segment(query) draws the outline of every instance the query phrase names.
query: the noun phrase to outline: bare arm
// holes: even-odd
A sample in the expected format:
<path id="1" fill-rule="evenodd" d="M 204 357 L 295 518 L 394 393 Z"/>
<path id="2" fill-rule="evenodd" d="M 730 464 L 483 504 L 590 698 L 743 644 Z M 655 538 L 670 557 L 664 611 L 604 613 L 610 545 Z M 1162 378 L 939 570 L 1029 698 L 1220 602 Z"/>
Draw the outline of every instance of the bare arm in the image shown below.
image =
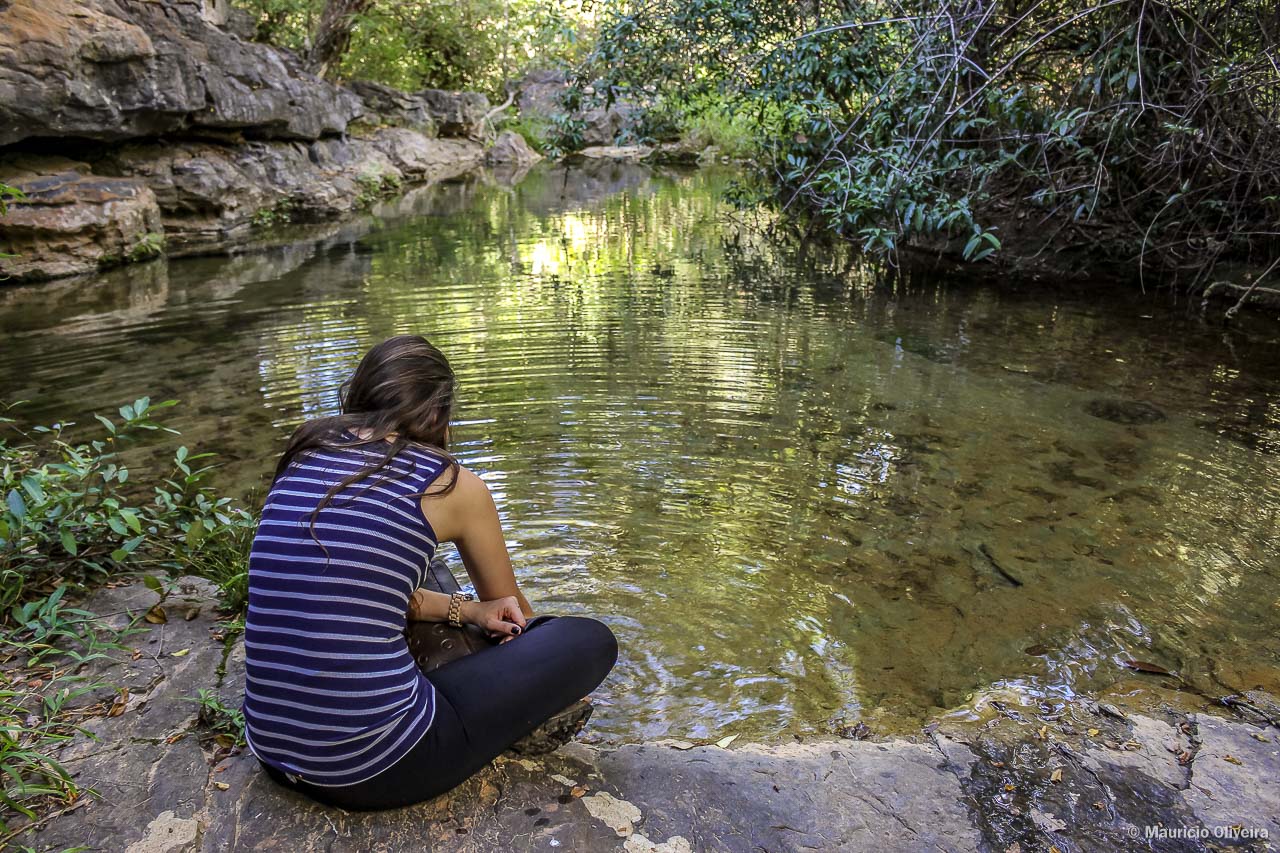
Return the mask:
<path id="1" fill-rule="evenodd" d="M 525 617 L 533 617 L 532 607 L 517 586 L 496 506 L 487 486 L 479 476 L 460 467 L 455 488 L 445 495 L 423 497 L 422 511 L 441 541 L 454 541 L 481 602 L 515 596 Z"/>

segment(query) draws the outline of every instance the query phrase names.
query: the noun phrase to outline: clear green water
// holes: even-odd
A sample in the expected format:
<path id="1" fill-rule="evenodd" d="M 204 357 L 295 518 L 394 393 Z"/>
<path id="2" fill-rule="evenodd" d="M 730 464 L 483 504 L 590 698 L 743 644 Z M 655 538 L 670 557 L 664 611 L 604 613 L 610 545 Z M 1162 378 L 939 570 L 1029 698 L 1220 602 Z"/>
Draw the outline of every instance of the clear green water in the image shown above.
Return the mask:
<path id="1" fill-rule="evenodd" d="M 222 485 L 238 491 L 263 483 L 284 437 L 301 419 L 335 411 L 337 386 L 370 344 L 393 333 L 424 333 L 448 352 L 462 381 L 457 453 L 492 485 L 506 522 L 520 580 L 540 609 L 598 614 L 617 630 L 625 651 L 593 725 L 607 737 L 706 736 L 731 732 L 766 738 L 827 731 L 836 718 L 867 719 L 877 731 L 905 731 L 981 689 L 1012 687 L 1030 698 L 1131 689 L 1120 661 L 1133 656 L 1172 668 L 1209 694 L 1280 685 L 1280 484 L 1280 337 L 1273 328 L 1228 334 L 1188 319 L 1182 308 L 1087 292 L 1075 295 L 906 276 L 881 289 L 863 268 L 815 251 L 799 257 L 727 222 L 718 200 L 726 175 L 662 175 L 606 165 L 589 172 L 547 168 L 513 189 L 478 183 L 427 189 L 316 241 L 237 258 L 195 259 L 121 270 L 95 279 L 0 291 L 0 397 L 32 399 L 31 417 L 82 419 L 142 394 L 184 401 L 171 420 L 186 438 L 223 454 Z M 1168 413 L 1164 422 L 1126 427 L 1087 414 L 1097 399 L 1146 400 Z M 1023 585 L 1014 587 L 984 557 L 982 546 Z"/>

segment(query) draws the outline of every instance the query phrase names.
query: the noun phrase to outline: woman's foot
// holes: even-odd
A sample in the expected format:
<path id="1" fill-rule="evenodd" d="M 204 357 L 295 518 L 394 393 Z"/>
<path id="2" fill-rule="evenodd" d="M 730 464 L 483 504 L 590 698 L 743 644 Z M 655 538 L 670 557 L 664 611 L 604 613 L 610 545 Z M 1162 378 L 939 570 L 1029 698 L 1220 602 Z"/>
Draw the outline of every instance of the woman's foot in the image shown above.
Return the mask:
<path id="1" fill-rule="evenodd" d="M 541 755 L 549 753 L 570 742 L 583 728 L 593 712 L 593 705 L 586 699 L 582 699 L 556 714 L 533 731 L 508 748 L 510 752 L 520 755 Z"/>

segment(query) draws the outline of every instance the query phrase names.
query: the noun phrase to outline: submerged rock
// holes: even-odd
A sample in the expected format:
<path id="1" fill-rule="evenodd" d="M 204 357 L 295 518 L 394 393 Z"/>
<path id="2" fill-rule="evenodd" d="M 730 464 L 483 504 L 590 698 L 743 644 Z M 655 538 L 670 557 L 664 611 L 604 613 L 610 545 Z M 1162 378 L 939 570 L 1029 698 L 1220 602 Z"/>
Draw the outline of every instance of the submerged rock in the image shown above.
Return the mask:
<path id="1" fill-rule="evenodd" d="M 1092 416 L 1115 423 L 1127 425 L 1145 425 L 1164 421 L 1168 418 L 1163 411 L 1150 403 L 1139 400 L 1128 401 L 1099 398 L 1088 402 L 1085 407 L 1086 412 Z"/>

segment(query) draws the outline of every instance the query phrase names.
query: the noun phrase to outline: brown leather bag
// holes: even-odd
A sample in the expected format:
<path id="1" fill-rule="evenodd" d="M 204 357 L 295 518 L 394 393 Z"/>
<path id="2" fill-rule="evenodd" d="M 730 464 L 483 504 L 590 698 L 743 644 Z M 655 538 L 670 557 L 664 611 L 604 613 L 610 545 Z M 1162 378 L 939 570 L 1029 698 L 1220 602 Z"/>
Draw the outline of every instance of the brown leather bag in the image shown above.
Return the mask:
<path id="1" fill-rule="evenodd" d="M 409 623 L 406 633 L 406 637 L 410 651 L 422 672 L 429 672 L 443 665 L 494 644 L 480 628 L 468 624 L 458 629 L 444 622 L 414 622 Z M 449 595 L 462 589 L 443 559 L 434 559 L 428 566 L 423 588 Z"/>

